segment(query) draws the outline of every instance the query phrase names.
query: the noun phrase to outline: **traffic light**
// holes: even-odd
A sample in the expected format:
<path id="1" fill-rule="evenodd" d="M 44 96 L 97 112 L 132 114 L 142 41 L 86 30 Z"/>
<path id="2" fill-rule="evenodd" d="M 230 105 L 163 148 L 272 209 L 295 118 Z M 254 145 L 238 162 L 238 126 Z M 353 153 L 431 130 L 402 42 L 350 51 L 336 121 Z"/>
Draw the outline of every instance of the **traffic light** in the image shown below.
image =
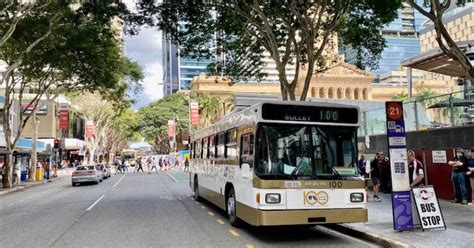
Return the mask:
<path id="1" fill-rule="evenodd" d="M 59 149 L 60 141 L 59 139 L 54 139 L 54 149 Z"/>

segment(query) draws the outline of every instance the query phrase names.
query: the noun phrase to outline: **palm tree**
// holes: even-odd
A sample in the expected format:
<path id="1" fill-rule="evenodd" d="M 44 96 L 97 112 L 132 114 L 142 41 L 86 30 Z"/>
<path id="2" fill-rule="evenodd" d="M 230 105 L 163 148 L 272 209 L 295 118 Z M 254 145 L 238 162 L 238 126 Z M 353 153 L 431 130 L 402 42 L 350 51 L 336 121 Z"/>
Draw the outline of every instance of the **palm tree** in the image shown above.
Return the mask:
<path id="1" fill-rule="evenodd" d="M 403 91 L 404 92 L 401 92 L 392 96 L 392 100 L 394 100 L 404 102 L 408 102 L 410 100 L 407 93 Z"/>
<path id="2" fill-rule="evenodd" d="M 219 99 L 217 97 L 211 96 L 207 93 L 203 93 L 197 97 L 197 100 L 199 104 L 200 113 L 204 118 L 204 126 L 207 126 L 217 119 L 219 113 L 220 107 Z"/>
<path id="3" fill-rule="evenodd" d="M 437 93 L 430 88 L 425 87 L 423 88 L 422 88 L 416 99 L 417 101 L 422 102 L 422 105 L 426 108 L 436 102 L 436 99 Z"/>

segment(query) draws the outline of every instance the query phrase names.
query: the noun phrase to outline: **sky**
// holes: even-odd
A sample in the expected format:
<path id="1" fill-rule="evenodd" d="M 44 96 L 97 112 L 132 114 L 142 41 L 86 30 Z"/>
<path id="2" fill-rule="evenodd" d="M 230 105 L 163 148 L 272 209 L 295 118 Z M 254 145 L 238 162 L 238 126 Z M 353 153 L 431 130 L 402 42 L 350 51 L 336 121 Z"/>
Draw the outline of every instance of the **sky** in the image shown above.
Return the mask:
<path id="1" fill-rule="evenodd" d="M 134 36 L 125 36 L 125 55 L 139 64 L 143 70 L 145 78 L 142 83 L 143 91 L 133 96 L 135 103 L 133 107 L 135 109 L 145 106 L 151 102 L 158 100 L 163 96 L 163 88 L 162 84 L 163 74 L 162 69 L 161 32 L 155 29 L 146 28 L 142 28 L 139 34 Z M 124 3 L 126 3 L 129 8 L 133 8 L 135 0 L 125 0 Z"/>

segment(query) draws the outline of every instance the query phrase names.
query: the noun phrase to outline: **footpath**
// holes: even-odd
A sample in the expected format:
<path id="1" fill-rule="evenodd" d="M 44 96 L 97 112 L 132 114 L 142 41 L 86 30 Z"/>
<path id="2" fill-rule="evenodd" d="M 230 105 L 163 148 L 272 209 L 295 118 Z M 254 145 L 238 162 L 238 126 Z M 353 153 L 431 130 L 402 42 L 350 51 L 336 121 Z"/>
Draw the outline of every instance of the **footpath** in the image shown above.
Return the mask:
<path id="1" fill-rule="evenodd" d="M 41 180 L 43 181 L 27 182 L 22 182 L 19 184 L 15 185 L 11 188 L 4 188 L 0 187 L 0 196 L 14 192 L 19 191 L 21 191 L 30 187 L 41 185 L 48 183 L 48 181 L 46 180 Z M 71 175 L 72 172 L 58 172 L 58 176 L 51 179 L 49 182 L 53 182 L 60 179 Z"/>
<path id="2" fill-rule="evenodd" d="M 374 242 L 385 247 L 428 247 L 432 248 L 437 247 L 474 247 L 474 206 L 458 204 L 439 199 L 440 206 L 443 213 L 447 229 L 430 229 L 423 232 L 419 226 L 412 231 L 400 232 L 393 229 L 391 198 L 391 194 L 383 194 L 381 197 L 382 201 L 377 202 L 370 199 L 367 205 L 369 214 L 367 223 L 354 223 L 338 225 L 333 228 L 353 236 Z M 414 214 L 414 224 L 419 223 L 418 216 L 416 212 Z"/>

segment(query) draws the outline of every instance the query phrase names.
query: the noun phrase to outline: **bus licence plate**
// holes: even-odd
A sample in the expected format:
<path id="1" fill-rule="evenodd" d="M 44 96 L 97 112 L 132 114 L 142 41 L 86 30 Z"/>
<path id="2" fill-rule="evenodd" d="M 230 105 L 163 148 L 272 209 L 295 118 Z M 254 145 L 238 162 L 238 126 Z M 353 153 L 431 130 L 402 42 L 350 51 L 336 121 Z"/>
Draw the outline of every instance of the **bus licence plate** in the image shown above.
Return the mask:
<path id="1" fill-rule="evenodd" d="M 287 188 L 301 188 L 301 182 L 299 181 L 285 181 L 284 183 L 284 187 Z"/>

